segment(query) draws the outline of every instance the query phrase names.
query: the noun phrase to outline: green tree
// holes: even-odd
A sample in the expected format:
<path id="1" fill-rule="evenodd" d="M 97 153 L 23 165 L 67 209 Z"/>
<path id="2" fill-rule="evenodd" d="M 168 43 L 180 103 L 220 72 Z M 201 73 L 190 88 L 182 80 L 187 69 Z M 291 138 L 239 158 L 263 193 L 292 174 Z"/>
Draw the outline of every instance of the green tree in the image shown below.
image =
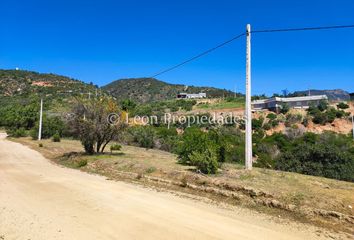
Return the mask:
<path id="1" fill-rule="evenodd" d="M 343 102 L 342 102 L 338 104 L 337 103 L 337 107 L 340 109 L 348 109 L 349 107 L 349 105 Z"/>
<path id="2" fill-rule="evenodd" d="M 123 110 L 129 112 L 133 110 L 134 110 L 137 105 L 134 101 L 129 99 L 124 99 L 126 100 L 122 100 L 120 104 L 121 104 L 122 111 Z"/>
<path id="3" fill-rule="evenodd" d="M 324 100 L 321 100 L 318 105 L 318 109 L 322 112 L 326 110 L 327 110 L 328 106 L 328 101 Z"/>
<path id="4" fill-rule="evenodd" d="M 125 126 L 124 120 L 126 116 L 121 115 L 121 121 L 117 120 L 117 115 L 112 115 L 119 112 L 119 109 L 116 103 L 110 98 L 106 97 L 94 98 L 87 100 L 78 99 L 72 110 L 74 114 L 72 119 L 70 119 L 69 126 L 71 126 L 73 132 L 81 141 L 86 153 L 90 154 L 103 152 L 108 143 L 115 139 L 117 139 L 122 130 Z M 112 116 L 118 121 L 113 122 Z"/>

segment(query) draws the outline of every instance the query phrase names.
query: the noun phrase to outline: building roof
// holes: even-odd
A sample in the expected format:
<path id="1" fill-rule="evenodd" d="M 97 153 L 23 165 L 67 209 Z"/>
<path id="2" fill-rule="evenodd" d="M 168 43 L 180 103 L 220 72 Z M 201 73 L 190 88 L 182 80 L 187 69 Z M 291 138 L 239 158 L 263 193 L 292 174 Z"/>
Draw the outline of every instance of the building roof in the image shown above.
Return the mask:
<path id="1" fill-rule="evenodd" d="M 255 100 L 251 102 L 254 104 L 259 104 L 271 102 L 275 101 L 280 102 L 291 102 L 300 101 L 323 100 L 327 99 L 326 100 L 329 98 L 325 95 L 313 95 L 315 96 L 310 96 L 292 97 L 287 97 L 289 98 L 281 97 L 276 97 L 267 99 Z"/>

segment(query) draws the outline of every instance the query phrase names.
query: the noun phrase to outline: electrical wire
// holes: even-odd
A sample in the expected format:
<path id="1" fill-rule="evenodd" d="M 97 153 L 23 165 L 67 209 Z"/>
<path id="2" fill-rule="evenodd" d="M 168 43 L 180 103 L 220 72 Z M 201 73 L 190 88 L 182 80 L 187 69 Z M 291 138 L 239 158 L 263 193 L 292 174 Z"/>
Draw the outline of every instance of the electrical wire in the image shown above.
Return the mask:
<path id="1" fill-rule="evenodd" d="M 228 44 L 236 40 L 245 35 L 246 35 L 246 32 L 238 35 L 218 45 L 188 59 L 180 63 L 161 71 L 151 76 L 151 78 L 154 78 L 160 75 L 164 74 L 182 66 L 186 64 L 204 56 Z M 299 28 L 295 28 L 275 29 L 251 30 L 251 33 L 267 33 L 282 32 L 301 31 L 305 31 L 322 30 L 337 29 L 354 28 L 354 25 L 336 25 L 334 26 L 310 27 Z"/>
<path id="2" fill-rule="evenodd" d="M 315 27 L 297 28 L 276 29 L 272 29 L 256 30 L 251 31 L 251 33 L 264 33 L 281 32 L 298 31 L 304 31 L 321 30 L 337 29 L 350 28 L 354 28 L 354 25 L 339 25 L 335 26 L 329 26 Z"/>
<path id="3" fill-rule="evenodd" d="M 182 62 L 178 64 L 164 70 L 157 73 L 150 77 L 153 78 L 163 74 L 173 70 L 186 64 L 199 58 L 203 57 L 203 56 L 208 54 L 220 48 L 245 35 L 245 33 L 242 33 L 218 45 L 203 52 Z"/>

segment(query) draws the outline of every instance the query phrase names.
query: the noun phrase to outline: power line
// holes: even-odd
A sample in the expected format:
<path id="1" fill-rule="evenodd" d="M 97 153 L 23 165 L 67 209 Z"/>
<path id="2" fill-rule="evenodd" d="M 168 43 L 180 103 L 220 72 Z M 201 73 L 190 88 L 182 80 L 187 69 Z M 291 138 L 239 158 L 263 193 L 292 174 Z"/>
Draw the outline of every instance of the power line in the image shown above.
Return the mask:
<path id="1" fill-rule="evenodd" d="M 184 65 L 195 60 L 204 56 L 236 40 L 245 35 L 246 35 L 246 33 L 242 33 L 220 44 L 201 53 L 182 62 L 171 67 L 161 71 L 151 76 L 151 78 L 153 78 L 171 71 Z M 274 29 L 264 29 L 251 31 L 251 33 L 267 33 L 280 32 L 301 31 L 325 30 L 333 29 L 337 29 L 354 28 L 354 25 L 337 25 L 333 26 L 326 26 L 312 27 L 296 28 Z"/>
<path id="2" fill-rule="evenodd" d="M 338 25 L 334 26 L 330 26 L 314 27 L 296 28 L 277 29 L 273 29 L 255 30 L 251 32 L 253 33 L 262 33 L 281 32 L 298 31 L 303 31 L 320 30 L 338 29 L 349 28 L 354 28 L 354 25 Z"/>
<path id="3" fill-rule="evenodd" d="M 215 51 L 215 50 L 224 46 L 241 37 L 245 35 L 245 33 L 242 33 L 218 45 L 203 52 L 182 62 L 178 64 L 164 70 L 159 72 L 152 76 L 150 77 L 153 78 L 173 70 L 199 58 L 210 53 L 211 52 Z"/>

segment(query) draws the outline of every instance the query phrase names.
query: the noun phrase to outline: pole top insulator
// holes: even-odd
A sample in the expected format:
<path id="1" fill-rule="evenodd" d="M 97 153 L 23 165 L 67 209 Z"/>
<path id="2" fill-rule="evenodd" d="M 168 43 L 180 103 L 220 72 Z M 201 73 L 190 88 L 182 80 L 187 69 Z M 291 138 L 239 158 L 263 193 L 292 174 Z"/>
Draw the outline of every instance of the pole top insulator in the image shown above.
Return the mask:
<path id="1" fill-rule="evenodd" d="M 246 27 L 247 32 L 250 32 L 251 30 L 251 25 L 249 24 L 247 24 Z"/>

